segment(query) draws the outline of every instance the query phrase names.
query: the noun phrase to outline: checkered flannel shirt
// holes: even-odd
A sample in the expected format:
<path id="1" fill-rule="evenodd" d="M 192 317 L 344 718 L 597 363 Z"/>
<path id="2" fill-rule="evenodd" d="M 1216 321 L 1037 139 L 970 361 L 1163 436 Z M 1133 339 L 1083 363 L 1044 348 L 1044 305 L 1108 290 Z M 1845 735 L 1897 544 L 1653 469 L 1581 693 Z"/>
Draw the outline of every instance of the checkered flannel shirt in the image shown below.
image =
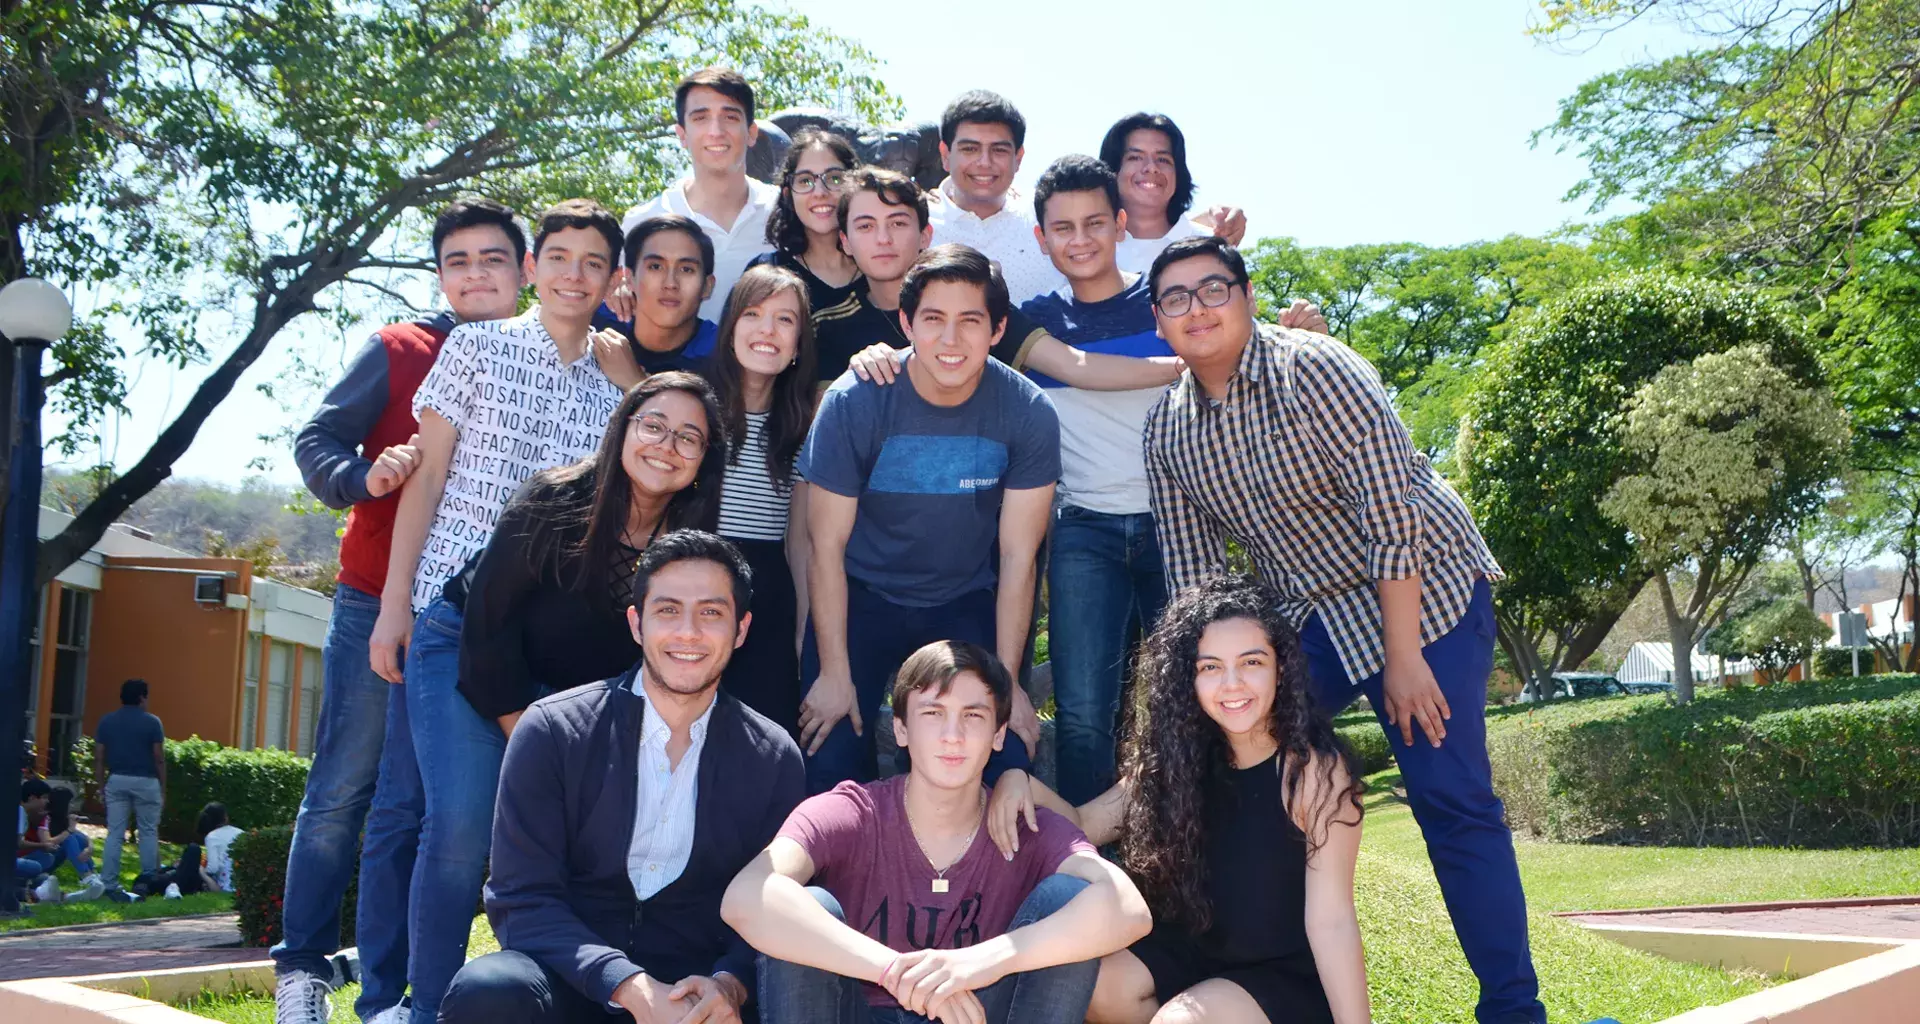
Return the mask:
<path id="1" fill-rule="evenodd" d="M 1152 507 L 1170 589 L 1187 587 L 1227 567 L 1227 537 L 1243 545 L 1259 575 L 1282 596 L 1282 611 L 1297 627 L 1318 612 L 1351 679 L 1358 682 L 1383 669 L 1385 654 L 1376 580 L 1422 577 L 1422 643 L 1434 641 L 1462 619 L 1478 578 L 1502 575 L 1464 503 L 1414 447 L 1372 365 L 1346 345 L 1321 335 L 1261 325 L 1247 346 L 1224 401 L 1212 402 L 1189 371 L 1167 391 L 1148 416 L 1144 441 Z"/>

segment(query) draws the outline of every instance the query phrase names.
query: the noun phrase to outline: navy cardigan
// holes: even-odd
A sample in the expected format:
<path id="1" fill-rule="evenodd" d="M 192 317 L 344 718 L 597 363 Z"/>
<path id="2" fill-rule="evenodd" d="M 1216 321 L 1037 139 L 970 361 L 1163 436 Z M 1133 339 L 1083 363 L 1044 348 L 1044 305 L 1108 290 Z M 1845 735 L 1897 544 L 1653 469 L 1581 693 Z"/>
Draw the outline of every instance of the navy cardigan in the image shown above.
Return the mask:
<path id="1" fill-rule="evenodd" d="M 616 679 L 555 694 L 532 703 L 511 734 L 501 772 L 485 905 L 501 947 L 530 955 L 598 1004 L 607 1004 L 620 982 L 640 971 L 669 984 L 688 976 L 729 972 L 755 992 L 755 952 L 719 918 L 720 900 L 733 877 L 768 845 L 806 791 L 801 752 L 787 733 L 725 692 L 717 695 L 698 766 L 695 829 L 691 855 L 682 875 L 643 903 L 637 899 L 627 869 L 638 789 L 637 764 L 645 698 L 632 691 L 634 668 Z"/>

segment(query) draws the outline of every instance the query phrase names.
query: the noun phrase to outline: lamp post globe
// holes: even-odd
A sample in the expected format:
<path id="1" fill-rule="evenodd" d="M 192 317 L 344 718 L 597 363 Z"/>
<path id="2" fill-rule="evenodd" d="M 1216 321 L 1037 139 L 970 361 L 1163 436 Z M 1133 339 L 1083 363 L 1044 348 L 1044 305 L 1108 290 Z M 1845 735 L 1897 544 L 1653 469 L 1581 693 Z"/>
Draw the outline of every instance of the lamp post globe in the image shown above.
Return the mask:
<path id="1" fill-rule="evenodd" d="M 60 288 L 41 279 L 21 278 L 0 287 L 0 334 L 8 342 L 0 351 L 11 372 L 3 375 L 10 385 L 0 407 L 6 411 L 7 429 L 4 443 L 11 448 L 5 471 L 7 485 L 4 511 L 0 520 L 0 664 L 0 778 L 10 790 L 17 784 L 25 738 L 29 678 L 34 672 L 32 640 L 39 606 L 37 567 L 38 523 L 41 478 L 40 421 L 44 392 L 40 365 L 46 350 L 72 327 L 73 308 Z M 21 914 L 13 883 L 0 886 L 0 918 Z M 0 815 L 0 848 L 17 849 L 17 818 Z"/>
<path id="2" fill-rule="evenodd" d="M 63 291 L 51 283 L 35 278 L 20 278 L 0 288 L 0 334 L 17 343 L 30 340 L 48 342 L 58 341 L 72 326 L 72 308 Z"/>

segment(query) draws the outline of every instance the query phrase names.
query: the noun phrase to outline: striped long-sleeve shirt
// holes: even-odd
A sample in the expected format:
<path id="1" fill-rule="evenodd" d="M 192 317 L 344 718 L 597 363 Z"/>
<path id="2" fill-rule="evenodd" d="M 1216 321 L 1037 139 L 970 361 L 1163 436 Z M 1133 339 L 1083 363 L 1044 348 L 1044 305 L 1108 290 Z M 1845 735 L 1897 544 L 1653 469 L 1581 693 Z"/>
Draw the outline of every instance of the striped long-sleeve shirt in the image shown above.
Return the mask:
<path id="1" fill-rule="evenodd" d="M 1463 502 L 1414 447 L 1375 370 L 1363 357 L 1338 341 L 1320 335 L 1262 326 L 1248 344 L 1223 402 L 1211 402 L 1190 371 L 1167 391 L 1148 417 L 1144 440 L 1152 507 L 1170 588 L 1183 588 L 1225 568 L 1229 536 L 1244 547 L 1257 572 L 1282 595 L 1282 612 L 1297 626 L 1319 613 L 1351 679 L 1360 681 L 1382 670 L 1385 654 L 1376 581 L 1421 576 L 1422 643 L 1434 641 L 1462 619 L 1477 578 L 1502 575 Z"/>

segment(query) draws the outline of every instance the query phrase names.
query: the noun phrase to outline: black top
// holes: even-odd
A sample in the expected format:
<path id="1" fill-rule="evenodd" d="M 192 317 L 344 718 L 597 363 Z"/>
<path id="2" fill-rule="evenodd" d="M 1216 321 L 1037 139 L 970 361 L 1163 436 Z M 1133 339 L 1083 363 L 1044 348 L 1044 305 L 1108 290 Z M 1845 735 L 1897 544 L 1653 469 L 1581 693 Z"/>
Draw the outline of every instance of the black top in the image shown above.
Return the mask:
<path id="1" fill-rule="evenodd" d="M 779 251 L 761 253 L 748 262 L 747 267 L 773 265 L 794 272 L 806 283 L 811 315 L 817 320 L 821 313 L 844 302 L 864 285 L 864 277 L 857 272 L 853 279 L 846 285 L 835 286 L 827 283 L 814 274 L 797 256 Z"/>
<path id="2" fill-rule="evenodd" d="M 535 531 L 553 533 L 551 506 L 556 503 L 585 505 L 592 496 L 593 473 L 558 488 L 531 480 L 508 502 L 486 547 L 444 588 L 449 601 L 464 608 L 457 688 L 483 717 L 490 719 L 525 709 L 543 691 L 558 691 L 610 678 L 632 666 L 640 656 L 624 614 L 630 603 L 636 549 L 622 545 L 609 569 L 607 593 L 593 593 L 576 586 L 583 556 L 577 548 L 582 530 L 563 530 L 550 537 L 551 548 L 537 568 L 528 557 Z"/>
<path id="3" fill-rule="evenodd" d="M 1196 940 L 1202 951 L 1227 962 L 1244 963 L 1311 955 L 1305 929 L 1306 839 L 1285 808 L 1277 755 L 1251 768 L 1217 770 L 1206 783 L 1205 800 L 1207 891 L 1212 907 L 1212 926 Z"/>
<path id="4" fill-rule="evenodd" d="M 801 753 L 787 733 L 722 690 L 715 697 L 697 770 L 692 851 L 683 873 L 643 903 L 638 900 L 626 867 L 634 831 L 644 702 L 628 676 L 544 698 L 527 710 L 508 742 L 501 770 L 484 903 L 501 947 L 531 956 L 597 1004 L 606 1004 L 618 983 L 641 969 L 662 980 L 729 971 L 755 992 L 755 952 L 720 920 L 721 896 L 738 872 L 765 848 L 806 793 Z M 758 1010 L 756 999 L 743 1008 L 743 1019 L 752 1023 Z"/>
<path id="5" fill-rule="evenodd" d="M 884 343 L 896 349 L 909 348 L 910 340 L 901 328 L 898 310 L 882 310 L 872 304 L 863 278 L 855 283 L 855 290 L 842 303 L 814 311 L 818 382 L 823 385 L 829 384 L 847 372 L 852 357 L 875 343 Z M 1030 317 L 1014 307 L 1009 310 L 1006 329 L 1001 340 L 991 349 L 991 356 L 1017 370 L 1024 369 L 1025 358 L 1032 345 L 1047 333 Z"/>

